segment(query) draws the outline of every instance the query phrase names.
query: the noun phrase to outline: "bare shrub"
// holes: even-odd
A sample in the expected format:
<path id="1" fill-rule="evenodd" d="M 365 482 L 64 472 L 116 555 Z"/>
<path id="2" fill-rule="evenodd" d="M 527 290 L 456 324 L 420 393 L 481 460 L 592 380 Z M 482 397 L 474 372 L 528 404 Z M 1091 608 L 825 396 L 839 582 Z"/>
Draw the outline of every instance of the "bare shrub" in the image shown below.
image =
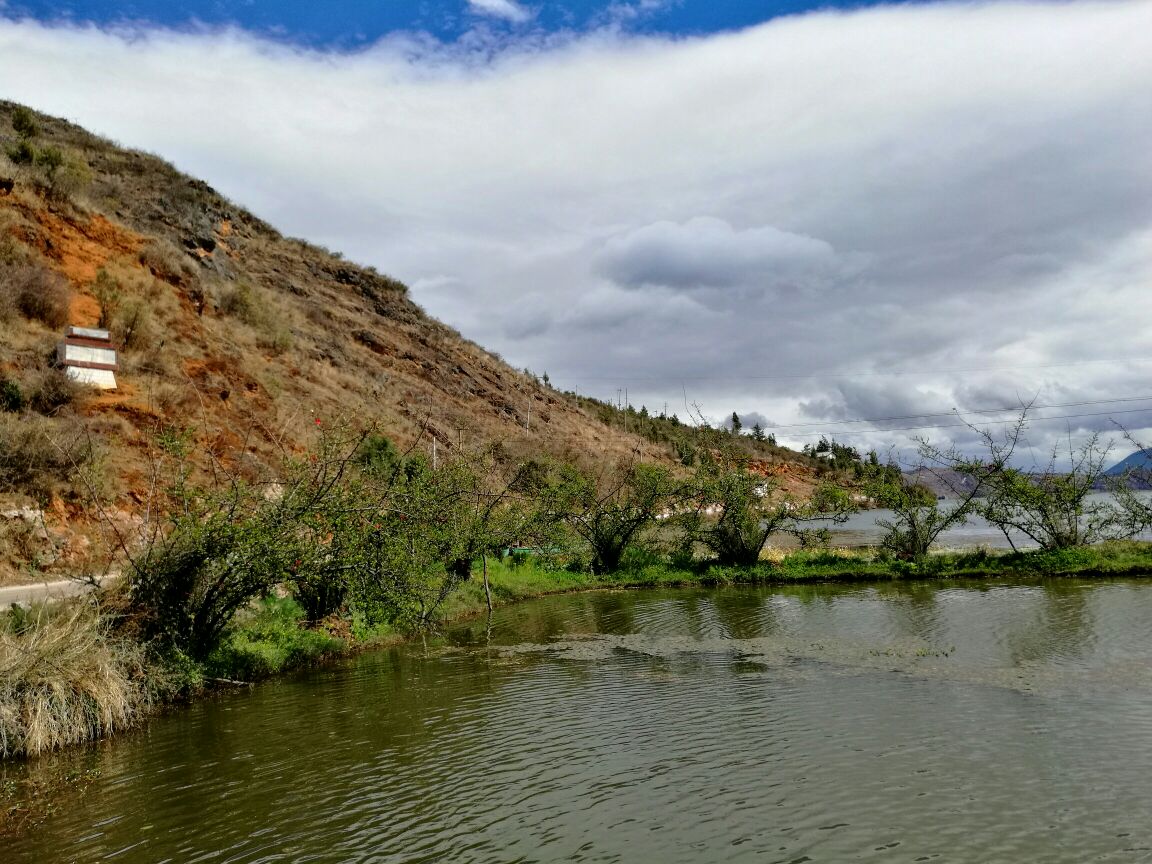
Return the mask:
<path id="1" fill-rule="evenodd" d="M 7 295 L 9 304 L 26 317 L 43 323 L 51 328 L 63 328 L 68 322 L 70 313 L 71 291 L 66 280 L 59 274 L 45 267 L 36 265 L 0 267 L 0 295 Z"/>
<path id="2" fill-rule="evenodd" d="M 156 239 L 149 243 L 140 253 L 140 263 L 150 270 L 156 277 L 173 284 L 184 284 L 194 279 L 196 271 L 188 256 L 173 243 L 165 239 Z"/>
<path id="3" fill-rule="evenodd" d="M 0 492 L 24 494 L 38 500 L 44 500 L 52 495 L 59 485 L 68 482 L 73 472 L 89 463 L 92 458 L 91 444 L 79 428 L 44 418 L 0 414 Z"/>
<path id="4" fill-rule="evenodd" d="M 9 289 L 4 281 L 1 269 L 0 272 L 0 323 L 7 323 L 17 316 L 18 309 L 15 296 Z"/>
<path id="5" fill-rule="evenodd" d="M 40 414 L 50 416 L 58 414 L 65 407 L 77 405 L 89 391 L 86 387 L 70 378 L 63 369 L 52 367 L 38 370 L 27 377 L 24 386 L 28 407 Z"/>
<path id="6" fill-rule="evenodd" d="M 23 518 L 0 519 L 0 548 L 7 558 L 25 566 L 34 564 L 41 556 L 49 543 L 42 526 L 36 520 Z"/>
<path id="7" fill-rule="evenodd" d="M 142 300 L 133 300 L 123 305 L 114 319 L 112 331 L 114 337 L 124 351 L 136 351 L 152 345 L 155 341 L 156 334 L 151 311 L 147 303 Z"/>

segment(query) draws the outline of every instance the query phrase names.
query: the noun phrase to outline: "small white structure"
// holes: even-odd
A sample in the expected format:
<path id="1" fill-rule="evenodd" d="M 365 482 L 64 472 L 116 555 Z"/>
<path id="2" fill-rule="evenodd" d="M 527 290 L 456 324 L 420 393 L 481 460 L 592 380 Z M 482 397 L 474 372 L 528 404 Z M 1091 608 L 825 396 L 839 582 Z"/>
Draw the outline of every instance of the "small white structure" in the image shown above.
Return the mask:
<path id="1" fill-rule="evenodd" d="M 104 390 L 112 390 L 117 388 L 115 373 L 118 369 L 118 356 L 112 345 L 109 331 L 95 328 L 69 327 L 64 339 L 58 346 L 57 359 L 70 379 Z"/>

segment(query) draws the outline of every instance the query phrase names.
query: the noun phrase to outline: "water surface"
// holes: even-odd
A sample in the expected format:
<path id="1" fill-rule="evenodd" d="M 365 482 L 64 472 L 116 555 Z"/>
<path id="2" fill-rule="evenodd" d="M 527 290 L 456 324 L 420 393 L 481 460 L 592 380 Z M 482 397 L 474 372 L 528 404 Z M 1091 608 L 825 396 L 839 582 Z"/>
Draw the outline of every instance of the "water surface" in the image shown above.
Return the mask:
<path id="1" fill-rule="evenodd" d="M 1063 581 L 1031 585 L 918 584 L 600 593 L 559 597 L 521 605 L 455 630 L 446 641 L 389 650 L 203 703 L 154 721 L 144 731 L 36 766 L 43 771 L 62 759 L 100 770 L 98 780 L 34 833 L 4 842 L 4 863 L 80 861 L 201 862 L 843 862 L 1021 862 L 1152 861 L 1152 583 Z"/>

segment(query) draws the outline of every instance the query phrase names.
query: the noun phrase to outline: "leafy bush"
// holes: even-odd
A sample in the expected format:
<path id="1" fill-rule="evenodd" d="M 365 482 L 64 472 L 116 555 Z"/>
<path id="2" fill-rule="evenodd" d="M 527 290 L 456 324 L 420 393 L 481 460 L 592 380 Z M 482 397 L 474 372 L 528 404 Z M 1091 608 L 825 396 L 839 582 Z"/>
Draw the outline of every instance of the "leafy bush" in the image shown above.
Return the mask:
<path id="1" fill-rule="evenodd" d="M 11 120 L 13 129 L 20 138 L 25 139 L 36 138 L 39 134 L 39 127 L 35 119 L 33 112 L 24 106 L 17 106 L 12 110 Z"/>
<path id="2" fill-rule="evenodd" d="M 401 463 L 401 456 L 392 442 L 384 436 L 379 434 L 369 434 L 364 440 L 357 451 L 356 458 L 358 463 L 364 470 L 383 478 L 390 477 Z"/>
<path id="3" fill-rule="evenodd" d="M 63 151 L 58 158 L 53 158 L 50 164 L 46 165 L 46 177 L 50 196 L 58 200 L 74 200 L 88 190 L 93 180 L 93 173 L 87 162 L 80 154 L 70 151 Z"/>
<path id="4" fill-rule="evenodd" d="M 183 652 L 196 661 L 204 661 L 217 646 L 236 611 L 273 586 L 284 573 L 267 512 L 243 511 L 258 504 L 245 496 L 229 501 L 200 502 L 187 512 L 172 517 L 165 533 L 131 562 L 129 572 L 131 604 L 137 624 L 144 638 Z"/>
<path id="5" fill-rule="evenodd" d="M 301 607 L 290 598 L 269 597 L 259 601 L 251 612 L 239 615 L 222 642 L 210 655 L 205 665 L 208 675 L 236 680 L 254 681 L 290 669 L 300 667 L 342 650 L 344 643 L 326 633 L 304 629 L 301 625 L 305 616 Z"/>
<path id="6" fill-rule="evenodd" d="M 0 410 L 12 413 L 18 413 L 24 410 L 27 403 L 23 393 L 17 382 L 4 378 L 0 383 Z"/>
<path id="7" fill-rule="evenodd" d="M 37 150 L 33 144 L 27 140 L 22 140 L 6 149 L 6 154 L 13 164 L 29 166 L 34 164 L 38 155 Z"/>

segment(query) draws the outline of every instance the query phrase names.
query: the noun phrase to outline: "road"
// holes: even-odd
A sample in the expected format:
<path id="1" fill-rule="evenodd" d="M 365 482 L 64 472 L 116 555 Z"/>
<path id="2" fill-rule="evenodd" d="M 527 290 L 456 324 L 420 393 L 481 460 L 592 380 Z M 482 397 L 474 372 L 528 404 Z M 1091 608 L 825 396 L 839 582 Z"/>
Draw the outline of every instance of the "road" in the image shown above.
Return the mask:
<path id="1" fill-rule="evenodd" d="M 75 580 L 64 580 L 0 588 L 0 611 L 14 604 L 26 605 L 33 603 L 58 600 L 81 595 L 91 590 L 93 586 L 89 583 Z"/>

